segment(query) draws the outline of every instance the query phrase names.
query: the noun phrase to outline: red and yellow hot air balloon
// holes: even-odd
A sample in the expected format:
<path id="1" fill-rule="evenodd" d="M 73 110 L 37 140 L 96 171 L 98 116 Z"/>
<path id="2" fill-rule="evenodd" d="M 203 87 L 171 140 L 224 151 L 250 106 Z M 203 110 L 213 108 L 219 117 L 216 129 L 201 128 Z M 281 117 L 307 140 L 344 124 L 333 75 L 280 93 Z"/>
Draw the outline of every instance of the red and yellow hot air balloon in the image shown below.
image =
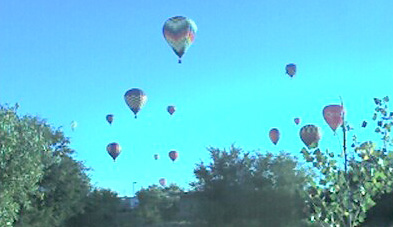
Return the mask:
<path id="1" fill-rule="evenodd" d="M 115 143 L 111 143 L 107 145 L 107 150 L 109 154 L 109 155 L 113 158 L 114 162 L 120 153 L 121 152 L 121 148 L 119 144 L 114 142 Z"/>
<path id="2" fill-rule="evenodd" d="M 276 128 L 274 128 L 270 130 L 269 135 L 269 136 L 271 140 L 275 145 L 277 144 L 280 137 L 280 133 L 278 129 Z"/>
<path id="3" fill-rule="evenodd" d="M 323 108 L 323 115 L 325 120 L 333 131 L 335 132 L 337 128 L 341 126 L 343 123 L 344 109 L 342 105 L 329 105 Z"/>
<path id="4" fill-rule="evenodd" d="M 166 179 L 165 178 L 161 178 L 159 181 L 160 185 L 163 187 L 167 186 L 166 185 Z"/>
<path id="5" fill-rule="evenodd" d="M 136 88 L 134 88 L 129 90 L 125 93 L 124 97 L 127 104 L 134 114 L 135 116 L 135 118 L 137 118 L 137 114 L 147 101 L 147 97 L 144 92 L 140 89 Z"/>
<path id="6" fill-rule="evenodd" d="M 194 21 L 188 18 L 181 16 L 176 16 L 168 19 L 165 23 L 163 27 L 163 34 L 166 40 L 176 54 L 179 58 L 179 63 L 181 63 L 181 59 L 185 52 L 186 52 L 193 42 L 197 31 L 197 27 Z"/>
<path id="7" fill-rule="evenodd" d="M 106 120 L 107 120 L 109 124 L 112 124 L 114 117 L 114 115 L 113 114 L 109 114 L 106 116 Z"/>
<path id="8" fill-rule="evenodd" d="M 296 73 L 296 65 L 292 63 L 291 64 L 287 64 L 286 67 L 286 73 L 291 77 L 293 77 Z"/>
<path id="9" fill-rule="evenodd" d="M 170 159 L 174 162 L 178 157 L 178 152 L 176 151 L 170 151 L 169 154 Z"/>
<path id="10" fill-rule="evenodd" d="M 294 121 L 297 126 L 300 122 L 300 118 L 294 118 Z"/>
<path id="11" fill-rule="evenodd" d="M 159 155 L 158 154 L 154 154 L 154 159 L 157 160 L 159 159 Z"/>
<path id="12" fill-rule="evenodd" d="M 175 106 L 171 105 L 167 107 L 167 110 L 170 115 L 174 115 L 173 114 L 176 110 Z"/>
<path id="13" fill-rule="evenodd" d="M 320 128 L 314 125 L 306 125 L 302 127 L 300 131 L 300 135 L 301 139 L 309 149 L 315 148 L 318 147 L 318 144 L 321 138 L 321 132 Z"/>

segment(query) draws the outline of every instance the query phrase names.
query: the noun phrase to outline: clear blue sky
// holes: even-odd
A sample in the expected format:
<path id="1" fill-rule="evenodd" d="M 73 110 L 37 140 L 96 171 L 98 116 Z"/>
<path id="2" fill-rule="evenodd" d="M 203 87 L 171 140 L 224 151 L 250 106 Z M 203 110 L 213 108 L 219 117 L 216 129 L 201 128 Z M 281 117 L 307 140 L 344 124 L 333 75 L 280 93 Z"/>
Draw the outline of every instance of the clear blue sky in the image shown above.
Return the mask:
<path id="1" fill-rule="evenodd" d="M 156 183 L 162 177 L 185 188 L 194 179 L 193 172 L 196 163 L 202 161 L 209 162 L 208 146 L 227 148 L 233 143 L 245 149 L 277 152 L 283 149 L 297 156 L 303 145 L 298 136 L 300 127 L 293 123 L 293 117 L 300 117 L 303 125 L 309 123 L 322 127 L 323 135 L 320 148 L 338 150 L 337 140 L 322 117 L 322 109 L 326 105 L 339 103 L 339 95 L 343 97 L 349 122 L 357 129 L 360 140 L 372 135 L 373 128 L 359 129 L 363 119 L 369 120 L 373 112 L 373 98 L 389 95 L 393 98 L 393 18 L 391 12 L 393 0 L 370 1 L 312 0 L 293 1 L 287 0 L 252 1 L 162 1 L 50 0 L 28 0 L 10 1 L 2 0 L 0 4 L 0 103 L 12 105 L 19 102 L 21 114 L 39 115 L 55 127 L 63 126 L 65 132 L 71 139 L 71 147 L 76 150 L 75 158 L 92 168 L 90 175 L 95 186 L 110 188 L 123 195 L 132 195 L 132 182 L 137 181 L 136 189 Z M 194 20 L 198 27 L 195 41 L 183 58 L 183 63 L 178 65 L 176 56 L 163 38 L 162 27 L 166 19 L 178 15 L 185 16 Z M 143 89 L 149 98 L 136 121 L 122 97 L 126 91 L 135 87 Z M 118 141 L 123 149 L 115 164 L 106 151 L 106 144 Z M 268 132 L 273 126 L 281 130 L 281 139 L 276 147 L 269 141 Z M 284 73 L 286 63 L 296 63 L 298 67 L 297 75 L 291 79 Z M 167 154 L 171 149 L 179 151 L 179 159 L 173 164 Z M 166 111 L 166 106 L 174 104 L 178 109 L 172 117 Z M 113 125 L 109 126 L 105 119 L 107 113 L 115 114 Z M 72 120 L 79 122 L 74 133 L 69 129 Z M 152 158 L 156 152 L 162 157 L 156 161 Z"/>

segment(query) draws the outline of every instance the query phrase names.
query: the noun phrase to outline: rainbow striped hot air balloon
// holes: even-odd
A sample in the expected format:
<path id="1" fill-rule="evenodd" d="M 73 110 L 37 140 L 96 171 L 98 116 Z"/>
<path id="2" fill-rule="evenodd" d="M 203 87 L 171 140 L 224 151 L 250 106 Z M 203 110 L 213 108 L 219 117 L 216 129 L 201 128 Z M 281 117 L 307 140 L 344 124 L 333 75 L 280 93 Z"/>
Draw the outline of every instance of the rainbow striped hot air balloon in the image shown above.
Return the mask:
<path id="1" fill-rule="evenodd" d="M 194 21 L 188 18 L 181 16 L 176 16 L 168 19 L 165 23 L 163 27 L 163 34 L 166 40 L 176 54 L 179 58 L 179 63 L 181 63 L 181 58 L 194 41 L 195 36 L 197 29 L 197 27 Z"/>
<path id="2" fill-rule="evenodd" d="M 134 88 L 129 90 L 125 93 L 124 97 L 127 104 L 134 114 L 135 116 L 135 118 L 137 118 L 137 114 L 142 107 L 143 107 L 147 100 L 147 96 L 145 94 L 142 90 L 137 88 Z"/>

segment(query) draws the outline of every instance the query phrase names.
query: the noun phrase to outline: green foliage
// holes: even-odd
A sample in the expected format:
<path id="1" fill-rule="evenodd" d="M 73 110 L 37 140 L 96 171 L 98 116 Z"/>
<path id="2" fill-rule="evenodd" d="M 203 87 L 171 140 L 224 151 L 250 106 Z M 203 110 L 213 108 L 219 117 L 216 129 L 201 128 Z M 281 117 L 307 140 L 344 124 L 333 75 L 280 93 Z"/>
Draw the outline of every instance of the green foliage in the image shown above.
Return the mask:
<path id="1" fill-rule="evenodd" d="M 53 130 L 49 125 L 35 117 L 25 116 L 20 118 L 16 113 L 16 108 L 10 108 L 0 107 L 0 226 L 30 226 L 34 227 L 59 226 L 68 218 L 82 211 L 82 200 L 90 189 L 89 179 L 86 175 L 84 166 L 70 157 L 72 152 L 68 147 L 69 142 L 60 130 Z"/>
<path id="2" fill-rule="evenodd" d="M 115 226 L 119 226 L 118 214 L 121 209 L 121 202 L 120 198 L 118 198 L 116 193 L 109 190 L 103 189 L 96 189 L 91 192 L 88 195 L 85 199 L 85 207 L 84 212 L 77 215 L 68 220 L 65 226 L 70 227 L 77 227 L 81 226 L 88 227 L 100 227 Z"/>
<path id="3" fill-rule="evenodd" d="M 139 201 L 139 205 L 136 209 L 136 215 L 138 219 L 142 220 L 143 224 L 151 224 L 158 223 L 164 221 L 171 221 L 176 219 L 176 216 L 179 211 L 179 203 L 180 197 L 183 192 L 184 191 L 175 185 L 171 185 L 168 187 L 163 188 L 156 185 L 152 185 L 145 189 L 140 190 L 137 195 Z"/>
<path id="4" fill-rule="evenodd" d="M 43 197 L 34 196 L 31 198 L 33 209 L 26 210 L 22 215 L 22 217 L 16 226 L 21 225 L 25 225 L 33 227 L 54 226 L 61 226 L 65 220 L 83 211 L 84 203 L 84 199 L 90 190 L 89 180 L 84 171 L 85 169 L 81 163 L 77 162 L 70 157 L 66 156 L 62 156 L 58 161 L 51 163 L 51 165 L 46 167 L 44 176 L 40 183 L 39 191 L 42 193 Z"/>
<path id="5" fill-rule="evenodd" d="M 340 158 L 334 157 L 334 154 L 328 151 L 324 152 L 319 149 L 315 149 L 310 151 L 305 148 L 301 151 L 306 161 L 312 164 L 319 177 L 310 182 L 308 189 L 308 203 L 310 210 L 310 220 L 319 224 L 329 224 L 329 226 L 358 226 L 366 219 L 366 213 L 371 207 L 375 205 L 374 199 L 382 194 L 392 190 L 393 180 L 393 163 L 392 154 L 387 154 L 386 149 L 390 142 L 389 131 L 390 133 L 390 123 L 386 123 L 383 117 L 387 116 L 387 107 L 388 97 L 381 99 L 374 99 L 377 105 L 376 112 L 373 119 L 381 118 L 377 124 L 376 132 L 381 134 L 384 142 L 384 148 L 377 149 L 376 144 L 370 141 L 359 144 L 354 135 L 354 148 L 352 152 L 353 156 L 348 160 L 348 151 L 344 145 L 343 157 L 344 169 L 338 165 Z M 342 125 L 343 130 L 348 130 L 347 125 Z"/>
<path id="6" fill-rule="evenodd" d="M 243 154 L 241 150 L 232 146 L 229 152 L 220 150 L 215 148 L 209 148 L 213 162 L 206 167 L 202 162 L 198 165 L 194 172 L 198 181 L 192 184 L 196 191 L 198 200 L 200 203 L 200 209 L 197 215 L 200 219 L 204 219 L 209 225 L 218 226 L 302 226 L 301 221 L 304 218 L 301 210 L 305 207 L 302 199 L 300 193 L 305 185 L 307 177 L 305 170 L 298 170 L 296 160 L 290 157 L 286 154 L 282 154 L 275 156 L 269 153 L 265 155 L 259 154 L 253 157 L 248 153 Z"/>
<path id="7" fill-rule="evenodd" d="M 38 187 L 38 183 L 42 178 L 44 174 L 44 170 L 42 161 L 43 157 L 50 152 L 51 141 L 48 141 L 46 135 L 51 134 L 51 129 L 42 121 L 36 118 L 27 116 L 23 117 L 18 117 L 16 113 L 16 107 L 10 108 L 0 106 L 0 226 L 12 226 L 12 223 L 18 218 L 18 214 L 22 209 L 29 209 L 31 205 L 30 196 L 36 194 L 41 195 L 37 193 Z"/>

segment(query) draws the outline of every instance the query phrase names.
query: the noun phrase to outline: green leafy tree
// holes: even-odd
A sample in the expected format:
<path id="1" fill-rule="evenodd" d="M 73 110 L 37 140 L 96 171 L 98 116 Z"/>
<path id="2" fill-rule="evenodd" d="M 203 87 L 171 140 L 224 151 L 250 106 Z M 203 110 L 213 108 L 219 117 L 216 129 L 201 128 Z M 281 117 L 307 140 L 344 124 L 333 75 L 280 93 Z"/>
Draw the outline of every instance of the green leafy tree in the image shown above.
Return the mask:
<path id="1" fill-rule="evenodd" d="M 282 154 L 275 156 L 270 153 L 264 155 L 260 154 L 252 156 L 248 153 L 243 154 L 242 150 L 232 146 L 229 152 L 215 148 L 209 148 L 213 162 L 206 166 L 202 163 L 198 164 L 194 172 L 198 181 L 192 184 L 198 196 L 200 212 L 196 214 L 199 219 L 205 220 L 207 225 L 212 226 L 304 226 L 306 225 L 301 221 L 307 217 L 303 215 L 304 201 L 300 194 L 306 185 L 307 181 L 306 171 L 297 168 L 297 162 L 287 154 Z"/>
<path id="2" fill-rule="evenodd" d="M 84 200 L 85 202 L 85 207 L 83 212 L 69 219 L 64 226 L 71 227 L 77 227 L 81 226 L 88 227 L 96 227 L 119 226 L 125 226 L 121 225 L 121 221 L 118 217 L 120 211 L 122 207 L 120 199 L 115 192 L 105 189 L 95 189 L 91 192 L 90 192 Z"/>
<path id="3" fill-rule="evenodd" d="M 39 190 L 38 190 L 42 196 L 33 195 L 31 199 L 32 203 L 32 207 L 24 212 L 19 220 L 16 224 L 16 226 L 20 226 L 43 227 L 62 226 L 66 220 L 83 211 L 84 205 L 84 199 L 90 190 L 89 179 L 85 173 L 85 168 L 81 163 L 74 160 L 70 157 L 66 155 L 62 155 L 57 161 L 53 161 L 49 166 L 46 166 L 44 176 L 40 183 Z"/>
<path id="4" fill-rule="evenodd" d="M 137 217 L 142 220 L 142 224 L 152 224 L 162 222 L 166 222 L 175 220 L 177 215 L 179 211 L 179 203 L 180 197 L 183 193 L 183 190 L 173 184 L 168 187 L 163 188 L 156 185 L 149 186 L 147 189 L 143 189 L 138 192 L 137 195 L 139 201 L 139 205 L 136 209 Z"/>
<path id="5" fill-rule="evenodd" d="M 14 222 L 18 218 L 18 214 L 31 207 L 30 195 L 36 195 L 38 190 L 39 182 L 44 175 L 43 161 L 43 157 L 51 154 L 50 148 L 53 142 L 50 138 L 48 141 L 48 135 L 53 135 L 52 129 L 44 122 L 35 117 L 26 116 L 20 117 L 16 114 L 17 106 L 12 108 L 4 107 L 0 106 L 0 226 L 12 226 Z"/>
<path id="6" fill-rule="evenodd" d="M 373 120 L 379 119 L 375 132 L 382 134 L 383 148 L 377 148 L 377 144 L 370 141 L 359 143 L 354 135 L 354 140 L 352 152 L 350 153 L 346 146 L 346 135 L 350 128 L 346 123 L 342 126 L 344 138 L 343 154 L 336 158 L 333 152 L 328 151 L 324 152 L 318 148 L 310 151 L 304 148 L 302 152 L 307 162 L 311 163 L 318 175 L 310 184 L 308 191 L 308 202 L 310 209 L 310 220 L 320 225 L 333 226 L 359 226 L 365 219 L 367 210 L 375 205 L 374 199 L 383 194 L 392 190 L 393 180 L 393 158 L 392 153 L 387 152 L 387 148 L 391 144 L 390 133 L 392 122 L 387 116 L 393 116 L 393 113 L 389 113 L 387 104 L 390 98 L 386 97 L 383 99 L 374 99 L 377 106 Z M 344 165 L 340 165 L 341 159 Z"/>
<path id="7" fill-rule="evenodd" d="M 90 190 L 89 179 L 85 173 L 86 169 L 82 163 L 76 161 L 71 157 L 72 151 L 68 146 L 69 141 L 60 130 L 54 130 L 44 121 L 35 117 L 27 116 L 19 117 L 16 113 L 17 107 L 10 108 L 0 107 L 0 226 L 38 226 L 42 227 L 51 226 L 61 226 L 65 220 L 82 211 L 82 200 Z"/>

